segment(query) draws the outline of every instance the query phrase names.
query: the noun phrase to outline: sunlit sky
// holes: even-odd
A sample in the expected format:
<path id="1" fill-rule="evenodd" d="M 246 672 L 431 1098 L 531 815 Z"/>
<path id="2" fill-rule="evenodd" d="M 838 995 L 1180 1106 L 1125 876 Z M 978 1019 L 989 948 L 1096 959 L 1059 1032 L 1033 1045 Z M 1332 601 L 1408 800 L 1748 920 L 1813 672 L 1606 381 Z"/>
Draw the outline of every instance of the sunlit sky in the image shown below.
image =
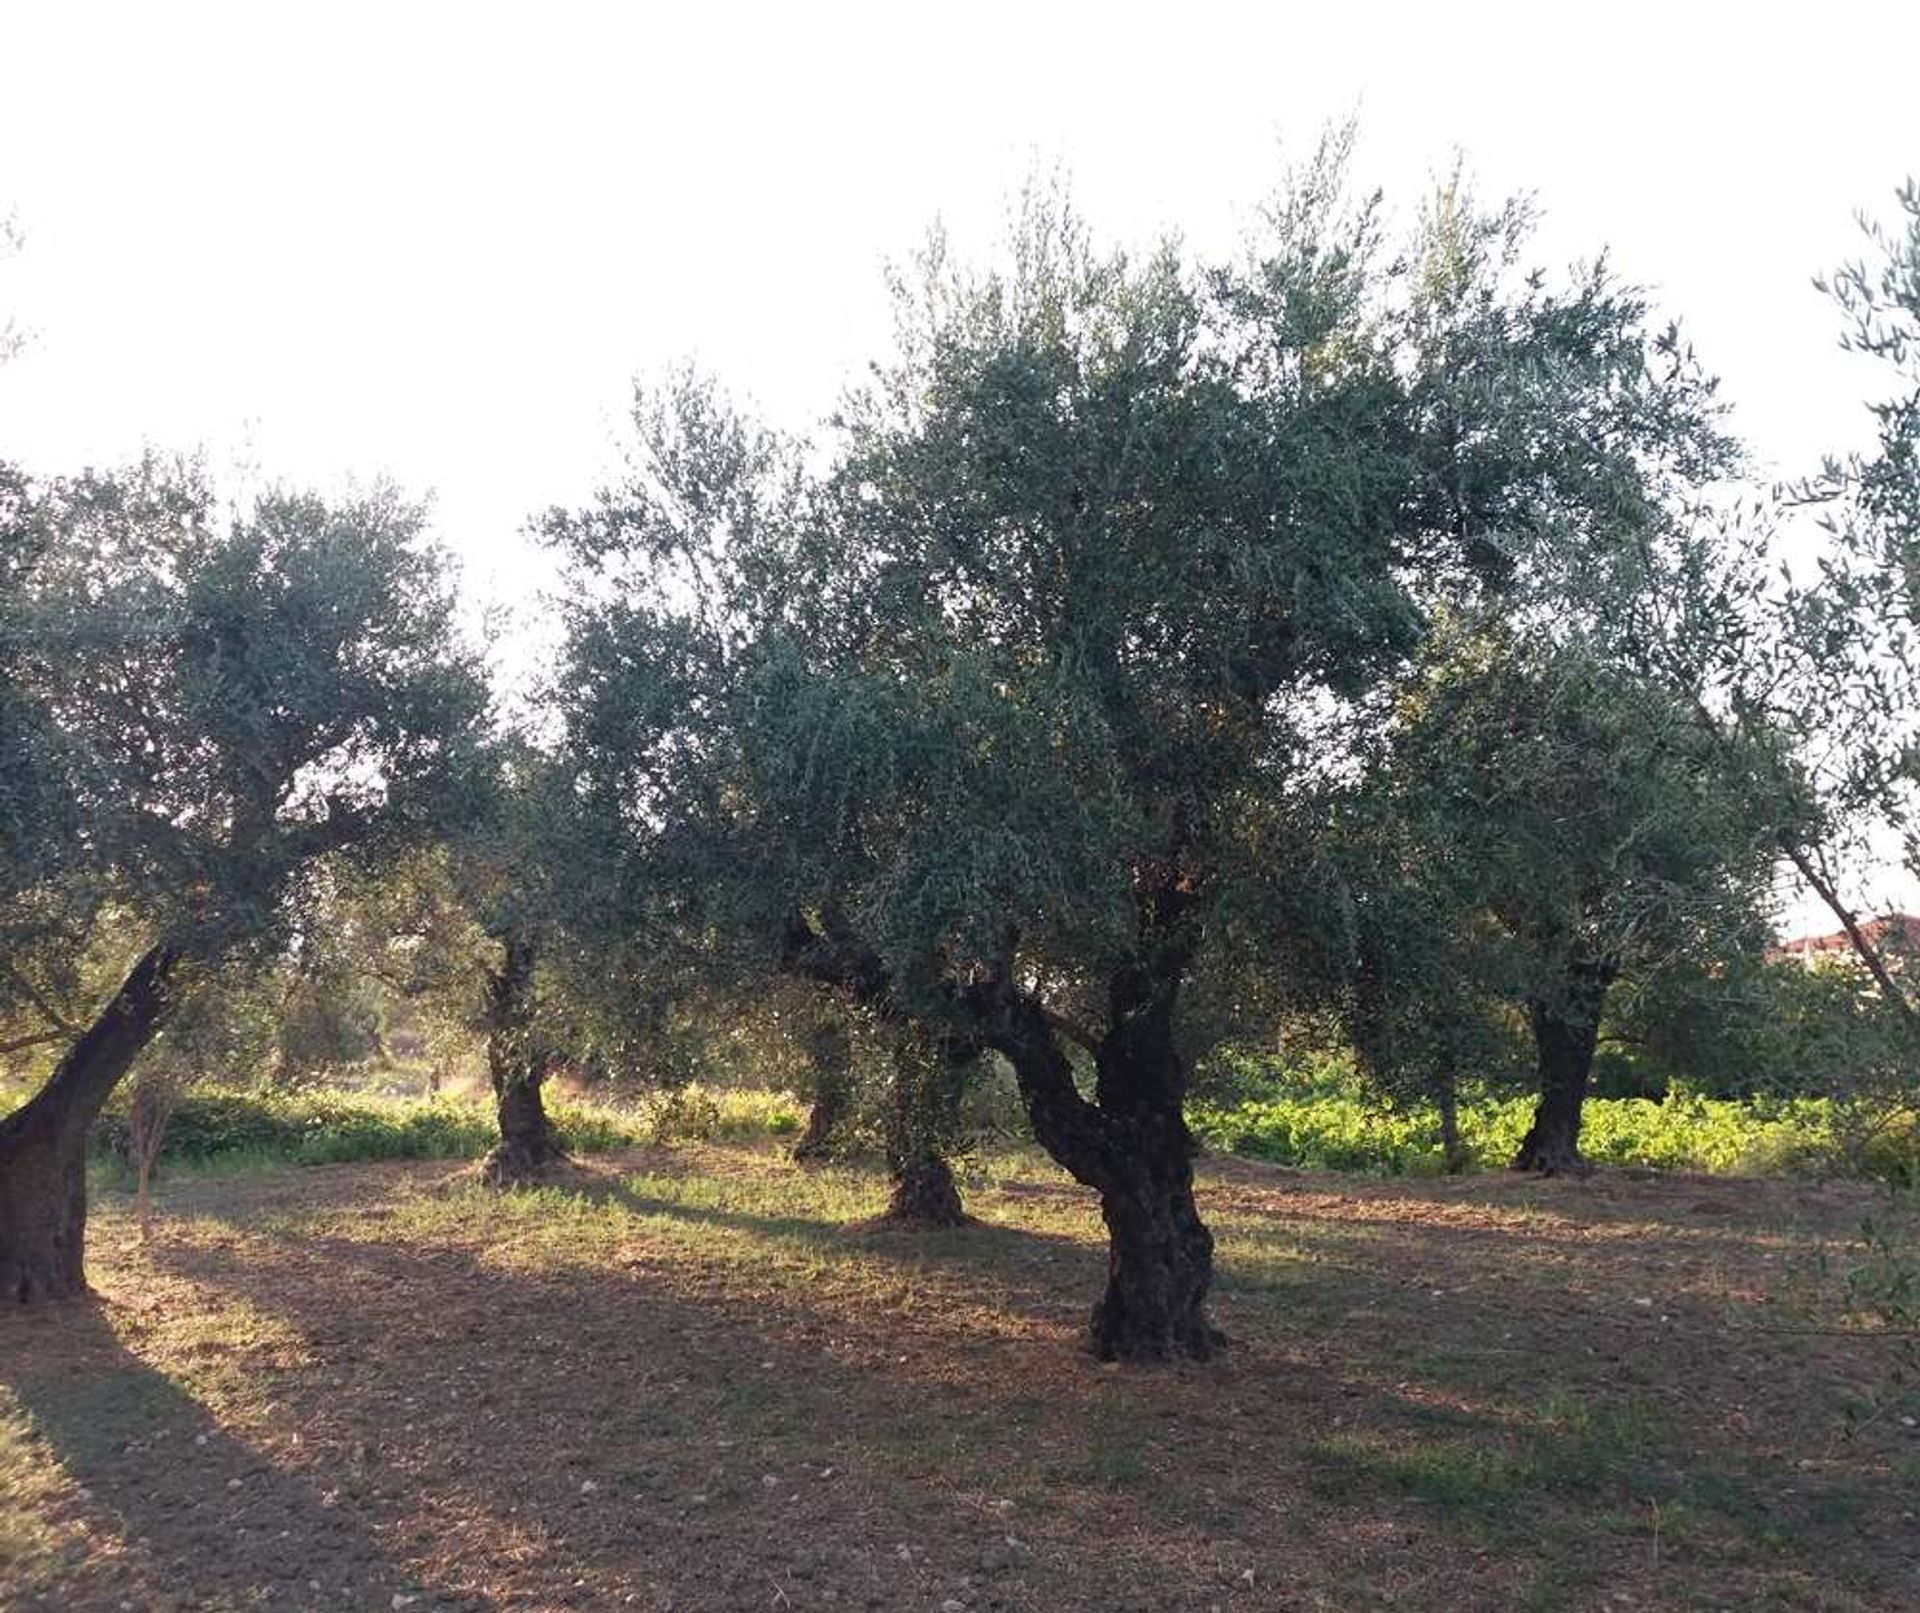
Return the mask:
<path id="1" fill-rule="evenodd" d="M 1864 439 L 1873 368 L 1836 350 L 1837 318 L 1809 280 L 1862 248 L 1855 213 L 1891 216 L 1893 187 L 1920 167 L 1920 4 L 1784 7 L 1665 5 L 1006 5 L 143 4 L 0 0 L 0 211 L 16 215 L 25 249 L 0 267 L 0 307 L 31 339 L 0 375 L 0 451 L 41 471 L 126 459 L 144 445 L 204 449 L 217 468 L 326 487 L 381 474 L 435 498 L 439 528 L 483 597 L 523 597 L 537 572 L 518 530 L 531 511 L 583 497 L 608 463 L 631 378 L 688 357 L 715 371 L 777 423 L 800 429 L 823 413 L 885 335 L 881 270 L 941 214 L 962 242 L 989 242 L 1006 198 L 1035 167 L 1064 166 L 1095 225 L 1129 240 L 1176 228 L 1201 252 L 1227 249 L 1281 169 L 1331 119 L 1360 118 L 1359 174 L 1407 212 L 1460 149 L 1485 194 L 1534 191 L 1544 211 L 1540 253 L 1556 262 L 1610 248 L 1616 265 L 1685 322 L 1764 467 L 1791 474 Z"/>

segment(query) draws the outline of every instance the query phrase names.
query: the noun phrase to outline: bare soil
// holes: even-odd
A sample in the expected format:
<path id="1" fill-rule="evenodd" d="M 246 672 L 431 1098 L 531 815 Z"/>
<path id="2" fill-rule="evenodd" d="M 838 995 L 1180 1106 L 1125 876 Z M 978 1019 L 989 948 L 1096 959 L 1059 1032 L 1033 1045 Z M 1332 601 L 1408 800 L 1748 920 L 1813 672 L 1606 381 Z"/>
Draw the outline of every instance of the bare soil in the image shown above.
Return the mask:
<path id="1" fill-rule="evenodd" d="M 993 1160 L 964 1185 L 973 1226 L 930 1234 L 874 1225 L 886 1186 L 877 1175 L 804 1172 L 753 1148 L 690 1147 L 595 1161 L 542 1193 L 494 1196 L 432 1164 L 327 1167 L 165 1184 L 160 1236 L 141 1247 L 120 1201 L 98 1207 L 91 1246 L 95 1300 L 0 1314 L 0 1606 L 9 1609 L 769 1609 L 1086 1610 L 1920 1608 L 1920 1354 L 1897 1306 L 1912 1214 L 1860 1187 L 1694 1178 L 1366 1180 L 1218 1162 L 1203 1172 L 1203 1204 L 1220 1242 L 1217 1320 L 1234 1342 L 1224 1364 L 1158 1372 L 1100 1366 L 1080 1346 L 1104 1266 L 1092 1201 L 1035 1159 Z"/>

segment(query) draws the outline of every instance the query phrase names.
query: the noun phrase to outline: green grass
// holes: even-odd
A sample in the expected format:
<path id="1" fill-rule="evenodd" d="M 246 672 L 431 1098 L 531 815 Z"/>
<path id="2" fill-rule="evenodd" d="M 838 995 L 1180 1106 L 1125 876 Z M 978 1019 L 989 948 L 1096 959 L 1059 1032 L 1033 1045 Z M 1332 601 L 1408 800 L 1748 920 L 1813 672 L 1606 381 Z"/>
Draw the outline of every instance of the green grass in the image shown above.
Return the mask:
<path id="1" fill-rule="evenodd" d="M 1598 1097 L 1587 1102 L 1581 1147 L 1600 1164 L 1739 1174 L 1826 1174 L 1870 1177 L 1905 1186 L 1920 1184 L 1920 1127 L 1911 1116 L 1861 1137 L 1843 1105 L 1819 1097 L 1723 1099 L 1677 1094 L 1664 1099 Z M 490 1104 L 466 1099 L 394 1097 L 373 1091 L 212 1089 L 190 1093 L 177 1105 L 161 1156 L 170 1166 L 221 1170 L 398 1159 L 472 1159 L 486 1153 L 496 1138 Z M 1386 1103 L 1335 1061 L 1302 1070 L 1263 1065 L 1240 1070 L 1234 1095 L 1191 1104 L 1189 1113 L 1200 1140 L 1210 1149 L 1298 1167 L 1395 1175 L 1439 1174 L 1444 1167 L 1436 1117 L 1428 1108 Z M 796 1132 L 804 1120 L 802 1105 L 789 1094 L 742 1088 L 712 1089 L 694 1086 L 648 1095 L 626 1105 L 557 1101 L 548 1105 L 565 1149 L 580 1154 L 666 1141 L 743 1139 Z M 1459 1109 L 1462 1137 L 1475 1163 L 1496 1168 L 1512 1156 L 1531 1119 L 1531 1098 L 1467 1095 Z M 124 1091 L 95 1128 L 92 1151 L 102 1168 L 115 1168 L 127 1153 Z"/>
<path id="2" fill-rule="evenodd" d="M 165 1164 L 235 1169 L 284 1164 L 311 1165 L 401 1159 L 471 1159 L 484 1155 L 498 1138 L 490 1104 L 451 1097 L 401 1098 L 325 1089 L 284 1090 L 206 1090 L 183 1096 L 169 1121 L 160 1157 Z M 801 1111 L 788 1095 L 755 1090 L 708 1090 L 691 1086 L 621 1107 L 568 1101 L 551 1102 L 548 1107 L 563 1147 L 573 1153 L 590 1153 L 663 1141 L 731 1139 L 792 1132 L 801 1124 Z M 126 1157 L 127 1123 L 123 1097 L 95 1126 L 91 1147 L 97 1163 L 113 1165 Z"/>
<path id="3" fill-rule="evenodd" d="M 1641 1539 L 1705 1563 L 1724 1553 L 1803 1554 L 1831 1548 L 1846 1539 L 1868 1506 L 1867 1494 L 1851 1479 L 1805 1479 L 1785 1487 L 1767 1465 L 1724 1452 L 1709 1461 L 1685 1451 L 1658 1407 L 1629 1397 L 1591 1398 L 1560 1391 L 1549 1395 L 1519 1426 L 1503 1430 L 1462 1418 L 1457 1426 L 1372 1429 L 1337 1435 L 1310 1447 L 1316 1490 L 1323 1498 L 1350 1503 L 1369 1494 L 1399 1496 L 1427 1510 L 1436 1520 L 1493 1550 L 1534 1549 L 1554 1574 L 1535 1594 L 1539 1606 L 1557 1606 L 1582 1584 L 1582 1550 L 1601 1532 L 1617 1540 Z"/>
<path id="4" fill-rule="evenodd" d="M 1364 1476 L 1449 1513 L 1469 1517 L 1497 1530 L 1519 1503 L 1548 1491 L 1568 1491 L 1625 1502 L 1654 1488 L 1649 1477 L 1660 1442 L 1658 1414 L 1625 1397 L 1596 1405 L 1561 1391 L 1548 1396 L 1515 1436 L 1504 1439 L 1472 1417 L 1419 1415 L 1420 1408 L 1408 1408 L 1413 1437 L 1391 1443 L 1378 1436 L 1343 1435 L 1322 1443 L 1315 1453 L 1332 1475 Z"/>

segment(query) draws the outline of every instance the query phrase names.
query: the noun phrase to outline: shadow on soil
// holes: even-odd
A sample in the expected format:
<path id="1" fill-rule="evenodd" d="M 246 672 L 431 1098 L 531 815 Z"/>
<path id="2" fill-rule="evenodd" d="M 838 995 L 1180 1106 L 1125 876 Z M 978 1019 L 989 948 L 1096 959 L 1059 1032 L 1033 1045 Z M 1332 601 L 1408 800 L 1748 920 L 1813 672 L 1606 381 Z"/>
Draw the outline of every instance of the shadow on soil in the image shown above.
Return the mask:
<path id="1" fill-rule="evenodd" d="M 1267 1228 L 1222 1239 L 1222 1316 L 1238 1345 L 1224 1367 L 1146 1375 L 1101 1368 L 1075 1348 L 1102 1274 L 1097 1247 L 1057 1233 L 991 1224 L 946 1233 L 858 1232 L 821 1217 L 687 1202 L 628 1180 L 554 1196 L 555 1215 L 618 1212 L 621 1226 L 542 1227 L 535 1202 L 490 1219 L 481 1198 L 438 1207 L 431 1232 L 380 1230 L 400 1209 L 376 1201 L 350 1226 L 250 1216 L 244 1203 L 203 1205 L 207 1231 L 158 1248 L 155 1265 L 278 1318 L 302 1339 L 307 1359 L 272 1388 L 325 1465 L 366 1443 L 364 1494 L 331 1506 L 296 1479 L 281 1527 L 295 1543 L 340 1527 L 366 1551 L 368 1585 L 400 1576 L 377 1552 L 388 1497 L 408 1498 L 413 1560 L 446 1561 L 487 1540 L 472 1589 L 512 1604 L 709 1609 L 822 1606 L 934 1607 L 972 1586 L 979 1608 L 1201 1609 L 1284 1583 L 1304 1606 L 1354 1607 L 1385 1586 L 1401 1606 L 1580 1605 L 1598 1579 L 1649 1596 L 1831 1585 L 1835 1547 L 1847 1547 L 1864 1597 L 1910 1561 L 1882 1495 L 1787 1459 L 1819 1448 L 1804 1407 L 1819 1391 L 1819 1366 L 1786 1342 L 1750 1341 L 1753 1357 L 1722 1362 L 1713 1343 L 1660 1357 L 1664 1380 L 1632 1377 L 1648 1329 L 1620 1296 L 1570 1288 L 1566 1265 L 1528 1257 L 1528 1227 L 1401 1225 L 1381 1211 L 1358 1249 L 1328 1204 L 1215 1202 L 1236 1217 L 1265 1210 Z M 1773 1468 L 1754 1467 L 1709 1389 L 1745 1400 L 1750 1376 L 1802 1420 L 1775 1424 Z M 1502 1305 L 1426 1291 L 1435 1266 L 1489 1269 L 1501 1261 Z M 748 1248 L 711 1261 L 683 1239 L 648 1238 L 647 1221 L 746 1234 Z M 552 1243 L 507 1259 L 496 1243 L 532 1231 Z M 89 1417 L 52 1409 L 78 1448 Z M 127 1505 L 126 1533 L 162 1534 Z M 200 1536 L 172 1527 L 183 1560 Z M 188 1401 L 194 1431 L 222 1437 Z M 861 1289 L 863 1266 L 892 1279 Z"/>
<path id="2" fill-rule="evenodd" d="M 167 1587 L 177 1606 L 197 1609 L 314 1607 L 323 1600 L 348 1607 L 387 1606 L 395 1595 L 418 1597 L 425 1589 L 436 1607 L 482 1610 L 491 1602 L 444 1587 L 423 1587 L 387 1558 L 366 1518 L 226 1431 L 199 1401 L 123 1347 L 97 1300 L 83 1299 L 0 1321 L 9 1366 L 0 1377 L 67 1474 L 81 1487 L 86 1546 L 68 1552 L 65 1565 L 78 1585 L 89 1585 L 108 1607 L 116 1578 L 131 1571 Z M 78 1607 L 84 1594 L 55 1593 L 47 1606 Z"/>

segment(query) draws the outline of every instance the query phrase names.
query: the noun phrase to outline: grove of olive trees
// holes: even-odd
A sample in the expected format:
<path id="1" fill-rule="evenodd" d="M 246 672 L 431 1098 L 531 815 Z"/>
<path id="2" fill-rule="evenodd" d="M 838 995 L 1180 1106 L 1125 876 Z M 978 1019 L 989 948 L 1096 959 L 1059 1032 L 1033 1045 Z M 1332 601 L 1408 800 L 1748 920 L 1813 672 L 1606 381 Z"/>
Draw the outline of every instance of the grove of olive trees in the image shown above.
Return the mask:
<path id="1" fill-rule="evenodd" d="M 1535 262 L 1525 207 L 1485 208 L 1456 177 L 1396 233 L 1329 140 L 1237 257 L 1105 247 L 1061 191 L 1030 191 L 996 254 L 965 262 L 937 234 L 896 286 L 896 341 L 811 439 L 763 429 L 692 370 L 636 388 L 625 468 L 594 495 L 532 523 L 559 561 L 561 646 L 527 717 L 504 718 L 458 625 L 451 577 L 415 509 L 388 492 L 343 502 L 279 491 L 230 513 L 191 463 L 47 478 L 7 469 L 0 509 L 0 999 L 6 1056 L 40 1060 L 35 1091 L 0 1122 L 0 1293 L 30 1301 L 82 1290 L 86 1138 L 112 1093 L 189 1002 L 260 969 L 363 980 L 452 1041 L 482 1039 L 501 1138 L 486 1171 L 501 1186 L 542 1180 L 566 1158 L 541 1097 L 554 1071 L 669 1070 L 666 1043 L 713 1045 L 752 1000 L 788 1003 L 779 1056 L 816 1069 L 818 1154 L 846 1107 L 844 1016 L 892 1052 L 879 1135 L 905 1221 L 965 1224 L 950 1165 L 964 1092 L 1009 1075 L 1033 1142 L 1098 1200 L 1109 1262 L 1088 1338 L 1104 1359 L 1208 1360 L 1225 1342 L 1209 1311 L 1216 1245 L 1194 1199 L 1193 1071 L 1213 1047 L 1333 1035 L 1387 1102 L 1436 1103 L 1457 1164 L 1461 1092 L 1525 1047 L 1537 1109 L 1512 1164 L 1542 1174 L 1583 1170 L 1581 1118 L 1614 1004 L 1684 979 L 1701 1002 L 1763 947 L 1773 879 L 1790 865 L 1832 903 L 1891 1019 L 1912 1024 L 1911 990 L 1838 894 L 1833 870 L 1873 825 L 1904 827 L 1914 785 L 1916 235 L 1834 283 L 1854 344 L 1895 371 L 1876 447 L 1776 501 L 1823 514 L 1823 557 L 1770 583 L 1767 511 L 1730 495 L 1748 473 L 1709 374 L 1604 264 L 1557 274 Z"/>

